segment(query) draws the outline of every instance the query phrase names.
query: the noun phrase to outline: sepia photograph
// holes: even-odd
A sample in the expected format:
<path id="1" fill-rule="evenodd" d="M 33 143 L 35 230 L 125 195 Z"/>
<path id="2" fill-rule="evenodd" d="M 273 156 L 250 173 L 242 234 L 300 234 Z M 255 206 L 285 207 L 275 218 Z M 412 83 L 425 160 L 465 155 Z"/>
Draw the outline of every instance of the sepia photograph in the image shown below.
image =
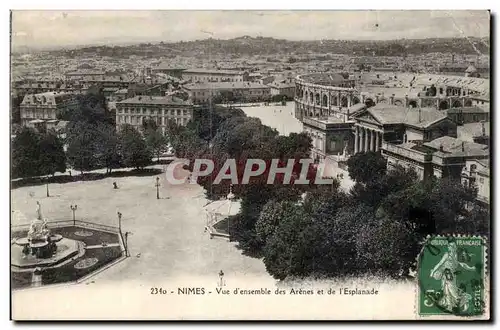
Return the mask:
<path id="1" fill-rule="evenodd" d="M 429 321 L 438 320 L 490 320 L 491 253 L 490 150 L 491 10 L 10 10 L 10 188 L 10 267 L 11 321 L 96 320 L 219 321 L 246 320 L 366 321 L 371 320 Z"/>

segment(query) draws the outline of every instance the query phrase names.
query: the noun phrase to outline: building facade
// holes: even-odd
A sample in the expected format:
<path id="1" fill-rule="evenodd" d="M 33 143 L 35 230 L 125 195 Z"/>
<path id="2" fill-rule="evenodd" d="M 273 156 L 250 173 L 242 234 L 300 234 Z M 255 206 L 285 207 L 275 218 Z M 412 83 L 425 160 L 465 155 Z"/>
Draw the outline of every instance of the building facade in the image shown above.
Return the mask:
<path id="1" fill-rule="evenodd" d="M 20 105 L 21 124 L 24 126 L 31 126 L 30 122 L 35 121 L 38 123 L 41 121 L 49 121 L 58 119 L 57 116 L 63 112 L 69 110 L 77 105 L 77 102 L 74 94 L 61 92 L 45 92 L 45 93 L 25 95 Z"/>
<path id="2" fill-rule="evenodd" d="M 320 161 L 331 155 L 338 156 L 345 156 L 352 153 L 353 150 L 354 140 L 352 133 L 352 121 L 345 121 L 341 119 L 335 119 L 331 118 L 327 119 L 309 117 L 303 119 L 303 123 L 304 131 L 311 137 L 312 141 L 311 157 L 316 161 Z"/>
<path id="3" fill-rule="evenodd" d="M 345 78 L 339 74 L 329 74 L 319 73 L 317 74 L 310 74 L 298 76 L 295 80 L 295 117 L 301 121 L 307 117 L 321 117 L 328 116 L 333 112 L 343 108 L 348 108 L 356 104 L 361 102 L 360 98 L 360 94 L 354 87 L 354 80 Z"/>
<path id="4" fill-rule="evenodd" d="M 184 89 L 188 94 L 189 99 L 195 104 L 206 103 L 210 102 L 213 98 L 223 96 L 239 102 L 243 102 L 264 101 L 268 100 L 271 94 L 269 86 L 259 84 L 252 82 L 221 82 L 219 83 L 197 83 L 184 85 Z"/>
<path id="5" fill-rule="evenodd" d="M 121 125 L 125 124 L 129 124 L 142 131 L 144 119 L 153 119 L 164 134 L 170 122 L 185 126 L 192 118 L 193 114 L 193 104 L 171 96 L 158 97 L 154 96 L 136 96 L 116 103 L 116 120 L 117 130 L 119 130 Z"/>
<path id="6" fill-rule="evenodd" d="M 477 200 L 486 206 L 490 204 L 490 166 L 489 159 L 472 159 L 466 161 L 462 174 L 462 183 L 466 186 L 471 187 L 475 187 L 477 190 Z"/>
<path id="7" fill-rule="evenodd" d="M 356 113 L 353 117 L 355 122 L 353 127 L 354 135 L 354 152 L 380 151 L 383 143 L 388 142 L 395 144 L 401 144 L 411 142 L 426 142 L 444 136 L 457 136 L 457 126 L 452 120 L 447 117 L 446 113 L 430 108 L 411 109 L 390 105 L 379 104 Z"/>
<path id="8" fill-rule="evenodd" d="M 242 82 L 249 81 L 249 73 L 233 70 L 227 70 L 205 69 L 188 69 L 183 71 L 182 72 L 182 79 L 194 83 L 226 82 Z"/>
<path id="9" fill-rule="evenodd" d="M 489 147 L 471 142 L 467 142 L 448 136 L 444 136 L 428 142 L 409 143 L 399 144 L 384 142 L 381 149 L 383 156 L 387 159 L 388 169 L 390 169 L 400 166 L 407 168 L 411 168 L 416 171 L 420 179 L 425 180 L 433 176 L 440 178 L 451 178 L 457 180 L 461 180 L 466 162 L 472 160 L 483 160 L 489 158 Z"/>

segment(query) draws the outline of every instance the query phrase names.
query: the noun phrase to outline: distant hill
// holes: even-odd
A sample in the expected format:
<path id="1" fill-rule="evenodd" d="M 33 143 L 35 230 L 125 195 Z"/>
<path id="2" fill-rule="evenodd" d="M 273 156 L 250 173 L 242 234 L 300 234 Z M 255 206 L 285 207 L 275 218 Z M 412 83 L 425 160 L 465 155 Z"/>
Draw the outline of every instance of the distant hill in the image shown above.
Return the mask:
<path id="1" fill-rule="evenodd" d="M 144 56 L 167 55 L 225 54 L 240 55 L 274 55 L 278 54 L 289 55 L 296 55 L 312 53 L 326 53 L 385 56 L 400 56 L 406 54 L 422 54 L 436 52 L 451 52 L 461 54 L 477 54 L 471 43 L 483 54 L 489 54 L 489 38 L 469 38 L 470 42 L 465 38 L 402 39 L 398 40 L 375 40 L 371 41 L 351 40 L 294 41 L 267 37 L 254 37 L 245 36 L 226 40 L 212 38 L 192 41 L 169 43 L 164 42 L 156 43 L 142 43 L 130 45 L 110 46 L 101 45 L 50 51 L 54 53 L 62 53 L 68 56 L 79 56 L 87 54 L 98 54 L 102 56 L 125 57 L 132 55 Z"/>

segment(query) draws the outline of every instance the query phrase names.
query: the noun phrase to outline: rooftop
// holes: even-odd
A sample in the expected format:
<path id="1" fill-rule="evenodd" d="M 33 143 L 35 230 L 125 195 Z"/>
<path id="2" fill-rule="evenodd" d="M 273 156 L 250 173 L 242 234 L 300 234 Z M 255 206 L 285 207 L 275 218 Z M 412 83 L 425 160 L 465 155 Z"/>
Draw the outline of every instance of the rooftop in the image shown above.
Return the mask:
<path id="1" fill-rule="evenodd" d="M 242 89 L 261 88 L 259 89 L 265 88 L 269 88 L 268 86 L 253 82 L 215 82 L 211 83 L 194 83 L 188 84 L 184 86 L 186 89 L 191 90 L 218 89 Z"/>
<path id="2" fill-rule="evenodd" d="M 312 74 L 308 74 L 299 76 L 299 79 L 301 79 L 306 82 L 315 84 L 331 86 L 335 86 L 339 84 L 341 84 L 347 81 L 343 76 L 337 73 L 310 73 Z"/>
<path id="3" fill-rule="evenodd" d="M 463 140 L 469 141 L 473 141 L 474 137 L 484 136 L 483 135 L 483 124 L 481 123 L 468 123 L 457 127 L 457 131 L 458 137 L 459 137 Z M 484 135 L 486 136 L 490 136 L 490 123 L 485 121 L 484 126 Z"/>
<path id="4" fill-rule="evenodd" d="M 488 146 L 481 144 L 476 143 L 462 140 L 448 136 L 445 136 L 438 138 L 424 144 L 424 146 L 431 148 L 437 151 L 441 151 L 445 153 L 456 154 L 464 154 L 464 156 L 480 155 L 489 154 Z"/>
<path id="5" fill-rule="evenodd" d="M 191 105 L 191 103 L 175 97 L 171 96 L 141 96 L 139 95 L 132 98 L 126 99 L 116 103 L 119 104 L 125 104 L 123 103 L 132 104 L 172 104 L 187 105 Z"/>
<path id="6" fill-rule="evenodd" d="M 366 110 L 382 124 L 405 124 L 423 128 L 428 126 L 433 123 L 448 117 L 445 113 L 432 108 L 409 109 L 400 106 L 385 104 L 378 104 Z"/>
<path id="7" fill-rule="evenodd" d="M 489 111 L 487 108 L 473 107 L 461 107 L 457 108 L 452 108 L 445 111 L 450 114 L 457 113 L 489 113 Z"/>
<path id="8" fill-rule="evenodd" d="M 183 73 L 196 73 L 215 74 L 235 75 L 240 75 L 244 74 L 244 72 L 236 70 L 227 70 L 207 69 L 201 68 L 199 69 L 188 69 L 183 71 Z"/>

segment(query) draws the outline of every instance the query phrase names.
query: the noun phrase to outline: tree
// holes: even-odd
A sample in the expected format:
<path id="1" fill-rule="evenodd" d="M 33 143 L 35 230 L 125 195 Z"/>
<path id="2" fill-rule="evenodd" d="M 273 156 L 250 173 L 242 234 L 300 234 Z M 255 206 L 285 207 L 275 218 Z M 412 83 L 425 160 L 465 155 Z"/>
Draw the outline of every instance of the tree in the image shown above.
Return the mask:
<path id="1" fill-rule="evenodd" d="M 68 145 L 67 152 L 68 163 L 72 166 L 71 167 L 82 172 L 89 171 L 99 168 L 100 164 L 99 158 L 101 154 L 98 149 L 98 143 L 100 143 L 100 136 L 99 136 L 96 123 L 91 123 L 84 121 L 80 121 L 76 122 L 70 122 L 68 125 L 66 141 Z"/>
<path id="2" fill-rule="evenodd" d="M 40 137 L 34 129 L 22 127 L 12 142 L 12 177 L 32 177 L 40 174 L 39 158 L 40 152 L 39 145 Z"/>
<path id="3" fill-rule="evenodd" d="M 151 150 L 147 146 L 145 141 L 139 132 L 132 126 L 128 124 L 126 124 L 121 127 L 120 135 L 122 143 L 122 154 L 124 165 L 128 167 L 133 167 L 139 169 L 141 169 L 151 164 L 152 154 Z"/>
<path id="4" fill-rule="evenodd" d="M 373 223 L 366 224 L 361 227 L 356 235 L 355 243 L 357 252 L 357 261 L 360 268 L 365 269 L 370 273 L 397 278 L 408 275 L 411 270 L 415 271 L 416 263 L 416 259 L 421 248 L 420 244 L 424 237 L 419 235 L 410 227 L 405 223 L 400 221 L 391 219 L 383 215 Z"/>
<path id="5" fill-rule="evenodd" d="M 415 171 L 411 169 L 407 169 L 398 165 L 397 167 L 389 171 L 384 175 L 375 178 L 365 184 L 357 183 L 352 187 L 350 193 L 352 197 L 352 201 L 356 203 L 362 203 L 377 209 L 384 199 L 391 194 L 410 187 L 418 182 L 418 177 Z"/>
<path id="6" fill-rule="evenodd" d="M 263 251 L 264 258 L 263 261 L 269 274 L 278 280 L 282 280 L 289 276 L 303 276 L 307 274 L 307 269 L 302 264 L 307 262 L 301 253 L 304 249 L 299 246 L 299 236 L 303 229 L 312 222 L 311 218 L 303 212 L 302 208 L 298 208 L 293 212 L 289 212 L 280 222 L 273 235 L 268 239 Z"/>
<path id="7" fill-rule="evenodd" d="M 386 173 L 387 167 L 387 163 L 384 157 L 379 153 L 370 151 L 368 152 L 358 153 L 350 157 L 347 163 L 348 167 L 349 175 L 354 181 L 365 184 L 371 181 L 373 181 L 379 178 Z"/>
<path id="8" fill-rule="evenodd" d="M 57 172 L 66 172 L 66 155 L 64 151 L 63 144 L 54 132 L 47 132 L 41 137 L 39 148 L 40 152 L 39 157 L 40 175 L 53 175 Z M 49 189 L 48 178 L 47 176 L 46 191 L 46 196 L 49 197 Z"/>
<path id="9" fill-rule="evenodd" d="M 40 156 L 39 160 L 40 172 L 41 175 L 53 175 L 57 172 L 66 172 L 66 155 L 64 151 L 63 144 L 56 134 L 52 132 L 48 132 L 41 137 L 39 151 L 40 149 Z"/>
<path id="10" fill-rule="evenodd" d="M 144 134 L 147 146 L 150 148 L 154 155 L 156 155 L 159 162 L 160 155 L 163 152 L 167 149 L 168 145 L 168 141 L 165 135 L 162 134 L 161 130 L 157 129 L 153 129 L 151 128 L 146 130 Z"/>
<path id="11" fill-rule="evenodd" d="M 281 202 L 277 202 L 274 200 L 272 200 L 267 203 L 264 206 L 255 225 L 256 232 L 260 240 L 264 243 L 266 242 L 268 238 L 274 234 L 276 228 L 281 220 L 290 213 L 290 209 L 294 210 L 297 208 L 296 203 L 291 202 L 286 200 Z"/>
<path id="12" fill-rule="evenodd" d="M 149 130 L 151 130 L 156 131 L 158 128 L 158 126 L 155 120 L 151 118 L 146 118 L 148 119 L 144 119 L 142 123 L 143 131 L 145 132 Z"/>
<path id="13" fill-rule="evenodd" d="M 99 167 L 103 167 L 106 168 L 107 173 L 111 173 L 112 169 L 120 168 L 122 164 L 121 163 L 121 144 L 115 128 L 115 127 L 105 123 L 99 123 L 97 126 L 97 135 L 98 139 L 96 144 L 96 148 L 98 153 L 98 157 Z"/>

